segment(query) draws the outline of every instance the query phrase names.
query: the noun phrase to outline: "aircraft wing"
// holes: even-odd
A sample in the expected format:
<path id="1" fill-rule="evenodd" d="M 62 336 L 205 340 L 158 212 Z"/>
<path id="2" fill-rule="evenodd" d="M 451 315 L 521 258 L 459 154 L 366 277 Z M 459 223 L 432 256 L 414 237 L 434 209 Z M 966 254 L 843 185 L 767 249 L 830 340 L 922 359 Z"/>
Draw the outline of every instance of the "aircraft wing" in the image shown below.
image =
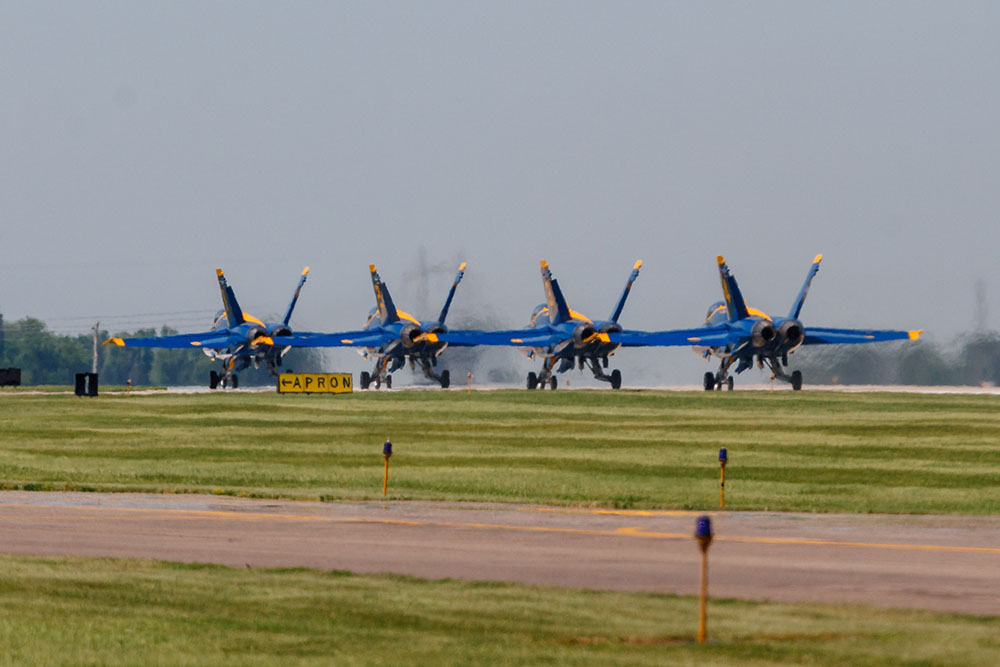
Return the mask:
<path id="1" fill-rule="evenodd" d="M 544 347 L 563 340 L 566 336 L 556 334 L 546 327 L 540 327 L 531 329 L 492 331 L 468 330 L 458 330 L 436 335 L 439 340 L 457 346 L 475 346 L 479 345 L 494 346 L 529 347 Z"/>
<path id="2" fill-rule="evenodd" d="M 299 332 L 289 336 L 272 337 L 273 342 L 276 347 L 378 347 L 382 344 L 397 339 L 394 335 L 377 329 L 360 330 L 328 333 L 308 332 Z"/>
<path id="3" fill-rule="evenodd" d="M 123 347 L 176 348 L 187 348 L 203 346 L 212 349 L 228 346 L 231 342 L 229 336 L 223 331 L 209 331 L 200 333 L 169 335 L 165 336 L 126 338 L 114 337 L 104 342 L 105 345 L 110 344 Z"/>
<path id="4" fill-rule="evenodd" d="M 619 333 L 612 333 L 608 335 L 611 343 L 626 347 L 661 346 L 691 346 L 718 347 L 737 342 L 739 336 L 725 325 L 716 326 L 651 332 L 627 330 Z"/>
<path id="5" fill-rule="evenodd" d="M 873 330 L 807 327 L 803 344 L 807 345 L 826 344 L 853 344 L 900 340 L 917 340 L 922 330 L 907 331 L 903 330 Z"/>

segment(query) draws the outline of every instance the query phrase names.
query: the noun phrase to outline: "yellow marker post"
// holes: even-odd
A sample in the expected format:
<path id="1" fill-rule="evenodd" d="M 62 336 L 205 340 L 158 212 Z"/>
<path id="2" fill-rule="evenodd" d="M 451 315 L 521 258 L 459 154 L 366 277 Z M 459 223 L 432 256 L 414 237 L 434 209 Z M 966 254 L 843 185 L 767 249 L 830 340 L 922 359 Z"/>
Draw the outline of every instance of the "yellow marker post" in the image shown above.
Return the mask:
<path id="1" fill-rule="evenodd" d="M 468 371 L 467 378 L 467 393 L 471 395 L 471 384 L 472 380 L 474 377 L 473 373 L 469 372 Z"/>
<path id="2" fill-rule="evenodd" d="M 720 474 L 720 506 L 723 510 L 725 507 L 725 469 L 727 461 L 727 448 L 720 448 L 719 454 Z"/>
<path id="3" fill-rule="evenodd" d="M 699 620 L 698 634 L 697 639 L 699 643 L 705 643 L 707 636 L 707 590 L 708 562 L 707 557 L 708 549 L 713 537 L 711 522 L 709 516 L 702 516 L 697 519 L 695 537 L 698 542 L 702 555 L 700 581 Z"/>
<path id="4" fill-rule="evenodd" d="M 392 454 L 392 443 L 387 439 L 384 444 L 383 448 L 384 462 L 383 496 L 387 495 L 387 487 L 389 471 L 389 460 Z"/>

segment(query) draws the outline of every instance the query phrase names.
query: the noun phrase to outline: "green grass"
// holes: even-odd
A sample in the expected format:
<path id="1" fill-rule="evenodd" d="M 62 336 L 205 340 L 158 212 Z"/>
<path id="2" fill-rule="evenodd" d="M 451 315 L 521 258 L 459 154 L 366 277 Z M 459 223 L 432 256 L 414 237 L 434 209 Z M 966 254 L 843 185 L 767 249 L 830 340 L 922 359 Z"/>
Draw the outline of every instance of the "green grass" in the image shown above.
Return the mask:
<path id="1" fill-rule="evenodd" d="M 606 665 L 995 665 L 1000 651 L 1000 618 L 882 609 L 866 606 L 759 603 L 729 600 L 709 601 L 709 643 L 695 644 L 697 604 L 695 597 L 543 588 L 509 584 L 445 581 L 303 570 L 251 570 L 130 560 L 0 557 L 0 664 L 287 665 L 314 664 L 363 665 L 583 664 Z"/>
<path id="2" fill-rule="evenodd" d="M 21 394 L 30 393 L 73 393 L 75 388 L 71 385 L 23 385 L 25 386 L 7 387 L 0 387 L 0 394 L 7 393 Z M 134 391 L 166 391 L 166 386 L 134 386 L 129 388 L 124 385 L 100 385 L 99 389 L 101 393 L 123 393 L 129 390 Z"/>
<path id="3" fill-rule="evenodd" d="M 913 513 L 999 514 L 1000 504 L 1000 397 L 968 395 L 851 394 L 815 391 L 706 393 L 606 391 L 536 392 L 513 390 L 472 392 L 371 392 L 340 396 L 284 396 L 267 393 L 77 397 L 58 395 L 0 396 L 0 488 L 220 493 L 303 499 L 360 499 L 381 496 L 382 442 L 388 436 L 396 449 L 391 462 L 390 497 L 397 499 L 471 500 L 568 505 L 709 509 L 718 504 L 718 448 L 728 447 L 727 509 Z"/>

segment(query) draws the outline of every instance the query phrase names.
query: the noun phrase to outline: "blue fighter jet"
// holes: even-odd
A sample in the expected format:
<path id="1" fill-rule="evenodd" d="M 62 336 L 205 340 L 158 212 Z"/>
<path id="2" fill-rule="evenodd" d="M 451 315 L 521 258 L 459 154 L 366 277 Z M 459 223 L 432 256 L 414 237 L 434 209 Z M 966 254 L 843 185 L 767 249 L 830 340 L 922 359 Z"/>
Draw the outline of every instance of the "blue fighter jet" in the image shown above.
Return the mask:
<path id="1" fill-rule="evenodd" d="M 214 361 L 219 359 L 222 363 L 221 372 L 211 371 L 209 385 L 211 389 L 230 387 L 235 389 L 238 385 L 237 371 L 247 368 L 252 365 L 255 369 L 264 363 L 271 375 L 276 375 L 289 346 L 275 346 L 272 338 L 276 336 L 291 336 L 294 332 L 288 323 L 310 269 L 307 265 L 303 270 L 298 284 L 282 320 L 276 323 L 266 323 L 242 310 L 232 287 L 228 284 L 221 268 L 216 270 L 223 303 L 223 310 L 219 311 L 211 329 L 205 332 L 154 337 L 112 338 L 102 343 L 125 347 L 176 348 L 199 348 Z"/>
<path id="2" fill-rule="evenodd" d="M 390 389 L 392 382 L 391 374 L 408 362 L 412 371 L 418 362 L 423 374 L 447 389 L 450 385 L 450 374 L 447 369 L 438 374 L 434 371 L 439 356 L 449 344 L 438 337 L 447 332 L 445 321 L 458 285 L 463 278 L 466 264 L 462 262 L 437 320 L 433 321 L 420 321 L 411 315 L 396 308 L 386 284 L 382 282 L 374 264 L 369 267 L 377 305 L 369 313 L 365 328 L 361 330 L 330 333 L 305 333 L 287 337 L 275 337 L 273 343 L 277 346 L 338 347 L 362 347 L 362 357 L 376 359 L 373 372 L 361 372 L 359 386 L 366 390 L 373 382 L 378 389 L 383 384 Z"/>
<path id="3" fill-rule="evenodd" d="M 547 302 L 537 306 L 532 312 L 528 328 L 524 329 L 491 332 L 477 331 L 452 332 L 439 337 L 453 344 L 507 346 L 517 347 L 530 359 L 537 357 L 543 359 L 540 373 L 528 372 L 527 389 L 544 388 L 548 384 L 554 391 L 558 385 L 555 373 L 561 373 L 575 367 L 581 370 L 587 365 L 598 380 L 610 383 L 613 389 L 621 388 L 622 378 L 620 370 L 614 369 L 609 375 L 604 372 L 608 365 L 608 357 L 614 354 L 620 346 L 609 339 L 609 334 L 623 332 L 618 322 L 632 286 L 638 275 L 643 262 L 637 261 L 609 319 L 605 321 L 594 321 L 569 307 L 545 259 L 539 263 Z"/>
<path id="4" fill-rule="evenodd" d="M 721 359 L 718 373 L 706 372 L 704 376 L 704 390 L 733 389 L 734 379 L 728 372 L 734 363 L 737 374 L 751 368 L 755 362 L 759 369 L 768 366 L 774 378 L 789 382 L 795 391 L 802 388 L 802 375 L 799 369 L 787 374 L 788 356 L 802 345 L 869 343 L 896 340 L 916 340 L 922 331 L 846 329 L 804 326 L 799 317 L 812 280 L 818 271 L 823 256 L 817 254 L 808 272 L 806 279 L 787 316 L 771 318 L 763 312 L 747 306 L 735 278 L 731 273 L 722 256 L 717 257 L 724 300 L 713 304 L 708 310 L 705 326 L 698 328 L 656 332 L 628 332 L 610 335 L 611 341 L 626 346 L 679 346 L 690 345 L 707 360 L 712 357 Z"/>

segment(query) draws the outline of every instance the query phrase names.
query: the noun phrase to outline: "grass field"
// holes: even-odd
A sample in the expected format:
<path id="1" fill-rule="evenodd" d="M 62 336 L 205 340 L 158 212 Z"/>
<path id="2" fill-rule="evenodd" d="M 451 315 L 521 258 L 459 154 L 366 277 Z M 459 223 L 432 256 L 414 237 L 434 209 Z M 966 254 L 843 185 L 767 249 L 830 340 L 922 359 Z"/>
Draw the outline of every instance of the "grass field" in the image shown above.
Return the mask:
<path id="1" fill-rule="evenodd" d="M 73 393 L 73 386 L 57 385 L 24 385 L 26 386 L 0 387 L 0 393 L 7 394 L 59 393 L 64 394 L 68 392 Z M 168 388 L 161 386 L 145 386 L 127 387 L 123 385 L 100 385 L 100 392 L 105 393 L 123 393 L 133 391 L 166 391 Z"/>
<path id="2" fill-rule="evenodd" d="M 844 605 L 800 605 L 712 600 L 709 606 L 709 643 L 696 644 L 697 599 L 667 595 L 564 590 L 514 585 L 450 581 L 430 582 L 410 578 L 296 570 L 253 570 L 128 560 L 0 557 L 0 664 L 288 665 L 301 664 L 414 664 L 785 665 L 995 665 L 1000 651 L 1000 619 Z"/>
<path id="3" fill-rule="evenodd" d="M 728 447 L 727 509 L 860 512 L 1000 514 L 1000 399 L 996 396 L 763 392 L 703 393 L 608 391 L 535 392 L 509 391 L 450 391 L 367 392 L 341 396 L 284 396 L 268 393 L 163 394 L 82 399 L 65 395 L 23 395 L 0 397 L 0 486 L 7 488 L 219 493 L 309 499 L 371 498 L 381 495 L 382 441 L 391 437 L 396 452 L 391 462 L 390 497 L 397 499 L 435 499 L 650 508 L 710 509 L 718 506 L 718 449 Z"/>

